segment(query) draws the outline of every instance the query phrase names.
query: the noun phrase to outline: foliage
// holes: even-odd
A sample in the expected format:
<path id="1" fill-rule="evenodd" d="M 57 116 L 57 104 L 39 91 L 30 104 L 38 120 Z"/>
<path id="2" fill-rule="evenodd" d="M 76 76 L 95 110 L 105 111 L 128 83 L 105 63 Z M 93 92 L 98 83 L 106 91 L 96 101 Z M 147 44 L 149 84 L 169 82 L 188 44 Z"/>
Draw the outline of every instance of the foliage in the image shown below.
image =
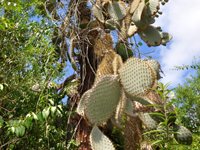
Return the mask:
<path id="1" fill-rule="evenodd" d="M 192 133 L 199 135 L 200 133 L 200 111 L 199 113 L 200 105 L 199 101 L 200 95 L 199 97 L 200 83 L 200 72 L 198 71 L 197 70 L 197 75 L 196 77 L 191 75 L 191 78 L 186 78 L 186 82 L 182 85 L 178 84 L 180 85 L 175 89 L 176 93 L 177 104 L 175 105 L 179 106 L 177 108 L 178 115 L 179 113 L 181 116 L 179 119 L 180 122 L 189 129 L 190 129 Z"/>
<path id="2" fill-rule="evenodd" d="M 162 98 L 164 102 L 164 105 L 152 105 L 150 106 L 155 106 L 160 108 L 160 111 L 159 111 L 155 113 L 150 113 L 148 114 L 154 115 L 154 119 L 157 115 L 157 119 L 159 116 L 159 123 L 156 130 L 152 130 L 145 133 L 144 134 L 144 135 L 148 135 L 149 141 L 151 141 L 151 145 L 154 145 L 154 147 L 158 147 L 161 149 L 176 149 L 181 147 L 184 148 L 189 146 L 184 145 L 184 146 L 176 140 L 178 140 L 175 136 L 175 134 L 183 134 L 175 131 L 175 126 L 178 126 L 175 124 L 175 120 L 180 117 L 176 115 L 176 113 L 170 110 L 170 107 L 175 107 L 172 105 L 176 102 L 174 98 L 172 97 L 170 98 L 171 100 L 170 102 L 169 98 L 168 94 L 174 90 L 175 89 L 168 90 L 167 88 L 170 84 L 171 83 L 167 83 L 165 86 L 163 83 L 159 83 L 161 84 L 158 84 L 159 88 L 158 90 L 156 89 L 152 89 L 158 92 Z M 188 138 L 185 142 L 187 142 Z M 190 135 L 189 131 L 188 132 Z"/>
<path id="3" fill-rule="evenodd" d="M 0 16 L 0 35 L 1 33 L 0 42 L 0 122 L 0 148 L 7 149 L 32 149 L 48 149 L 53 148 L 57 149 L 65 147 L 65 134 L 64 126 L 58 127 L 58 122 L 55 121 L 59 116 L 62 121 L 68 116 L 67 112 L 68 108 L 64 107 L 60 100 L 58 102 L 58 96 L 55 92 L 55 85 L 54 80 L 61 78 L 64 74 L 58 71 L 60 65 L 57 61 L 57 54 L 54 49 L 54 45 L 50 44 L 50 38 L 52 33 L 53 25 L 47 17 L 39 18 L 38 12 L 41 12 L 38 8 L 31 9 L 39 4 L 37 0 L 33 0 L 31 1 L 0 1 L 0 7 L 1 11 Z M 33 20 L 39 20 L 37 21 L 31 21 Z"/>

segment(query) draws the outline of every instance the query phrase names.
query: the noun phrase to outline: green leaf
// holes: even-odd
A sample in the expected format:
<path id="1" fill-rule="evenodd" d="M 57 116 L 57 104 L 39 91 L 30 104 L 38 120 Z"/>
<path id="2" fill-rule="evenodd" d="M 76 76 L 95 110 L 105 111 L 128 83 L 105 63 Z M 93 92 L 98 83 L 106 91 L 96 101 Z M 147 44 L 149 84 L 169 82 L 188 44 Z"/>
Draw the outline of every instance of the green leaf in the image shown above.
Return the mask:
<path id="1" fill-rule="evenodd" d="M 15 127 L 11 127 L 10 129 L 13 134 L 15 133 Z"/>
<path id="2" fill-rule="evenodd" d="M 175 100 L 173 100 L 166 105 L 166 110 L 168 110 L 168 108 L 174 103 L 178 101 Z"/>
<path id="3" fill-rule="evenodd" d="M 4 121 L 2 116 L 0 116 L 0 129 L 3 125 Z"/>
<path id="4" fill-rule="evenodd" d="M 25 127 L 21 125 L 20 127 L 19 125 L 19 132 L 20 136 L 23 136 L 25 133 Z"/>
<path id="5" fill-rule="evenodd" d="M 143 45 L 142 42 L 138 42 L 138 45 L 141 46 Z"/>
<path id="6" fill-rule="evenodd" d="M 33 112 L 32 113 L 33 117 L 35 120 L 39 120 L 38 119 L 37 115 Z"/>
<path id="7" fill-rule="evenodd" d="M 52 104 L 50 105 L 54 105 L 54 101 L 51 99 L 49 99 L 49 102 Z"/>
<path id="8" fill-rule="evenodd" d="M 151 133 L 164 133 L 166 131 L 162 130 L 151 130 L 153 131 L 149 131 L 143 134 L 143 135 Z"/>
<path id="9" fill-rule="evenodd" d="M 20 126 L 16 126 L 18 127 L 15 127 L 15 133 L 18 138 L 20 135 Z"/>
<path id="10" fill-rule="evenodd" d="M 30 117 L 26 119 L 24 124 L 27 129 L 29 129 L 32 123 L 32 117 L 31 119 Z"/>
<path id="11" fill-rule="evenodd" d="M 160 105 L 152 104 L 154 105 L 148 105 L 146 106 L 150 106 L 161 107 L 162 108 L 164 106 Z"/>
<path id="12" fill-rule="evenodd" d="M 54 107 L 51 107 L 51 113 L 54 114 L 56 110 L 56 106 L 52 106 Z"/>
<path id="13" fill-rule="evenodd" d="M 156 115 L 163 116 L 163 117 L 165 116 L 161 113 L 147 113 L 151 115 Z"/>
<path id="14" fill-rule="evenodd" d="M 43 117 L 42 112 L 39 112 L 37 115 L 37 116 L 39 120 L 40 121 L 44 121 Z"/>
<path id="15" fill-rule="evenodd" d="M 4 91 L 3 90 L 3 84 L 0 84 L 0 90 Z"/>
<path id="16" fill-rule="evenodd" d="M 162 99 L 165 100 L 164 96 L 162 92 L 156 89 L 152 88 L 149 89 L 151 89 L 158 92 Z"/>
<path id="17" fill-rule="evenodd" d="M 161 143 L 165 140 L 156 140 L 156 141 L 151 144 L 151 145 L 155 145 L 159 143 Z"/>
<path id="18" fill-rule="evenodd" d="M 50 112 L 49 109 L 50 111 L 49 107 L 47 108 L 45 108 L 42 112 L 43 117 L 46 118 L 47 118 Z"/>

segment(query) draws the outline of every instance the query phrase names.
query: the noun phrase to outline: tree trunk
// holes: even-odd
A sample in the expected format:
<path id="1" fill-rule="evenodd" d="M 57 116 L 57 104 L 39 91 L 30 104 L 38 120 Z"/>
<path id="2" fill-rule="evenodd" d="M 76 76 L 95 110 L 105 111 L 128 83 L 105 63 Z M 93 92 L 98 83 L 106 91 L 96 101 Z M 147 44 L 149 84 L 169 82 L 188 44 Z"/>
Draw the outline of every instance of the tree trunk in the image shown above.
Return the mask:
<path id="1" fill-rule="evenodd" d="M 90 89 L 92 86 L 94 82 L 95 78 L 94 70 L 96 73 L 97 67 L 97 59 L 94 53 L 94 50 L 92 46 L 89 46 L 87 50 L 87 46 L 84 45 L 85 48 L 82 49 L 86 55 L 85 59 L 82 55 L 78 60 L 80 65 L 80 72 L 81 82 L 79 87 L 78 92 L 80 94 L 80 98 L 88 89 Z M 91 148 L 89 140 L 89 136 L 92 129 L 92 127 L 88 125 L 86 121 L 82 117 L 78 116 L 83 119 L 81 120 L 77 130 L 76 137 L 76 142 L 78 143 L 82 141 L 81 145 L 78 148 L 78 150 L 90 150 Z M 86 58 L 87 56 L 88 58 L 88 59 Z"/>

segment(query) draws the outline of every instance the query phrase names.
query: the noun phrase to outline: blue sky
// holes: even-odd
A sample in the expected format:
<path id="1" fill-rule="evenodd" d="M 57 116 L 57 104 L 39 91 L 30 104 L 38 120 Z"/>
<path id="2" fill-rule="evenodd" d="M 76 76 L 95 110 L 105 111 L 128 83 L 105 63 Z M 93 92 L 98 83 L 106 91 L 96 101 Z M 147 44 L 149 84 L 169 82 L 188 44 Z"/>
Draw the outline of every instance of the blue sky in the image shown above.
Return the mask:
<path id="1" fill-rule="evenodd" d="M 200 0 L 170 0 L 167 4 L 163 6 L 161 4 L 161 10 L 163 13 L 155 22 L 154 26 L 161 26 L 164 32 L 168 32 L 172 34 L 173 38 L 169 44 L 166 47 L 162 46 L 156 47 L 156 52 L 151 56 L 158 59 L 161 65 L 161 67 L 165 75 L 161 81 L 165 83 L 172 82 L 170 88 L 175 88 L 178 84 L 183 84 L 186 77 L 190 77 L 190 74 L 195 75 L 196 70 L 192 69 L 184 70 L 178 70 L 180 71 L 172 70 L 175 66 L 182 66 L 183 64 L 188 65 L 192 64 L 192 60 L 194 60 L 194 56 L 196 57 L 196 61 L 199 61 L 200 51 L 200 10 L 199 8 L 200 4 Z"/>

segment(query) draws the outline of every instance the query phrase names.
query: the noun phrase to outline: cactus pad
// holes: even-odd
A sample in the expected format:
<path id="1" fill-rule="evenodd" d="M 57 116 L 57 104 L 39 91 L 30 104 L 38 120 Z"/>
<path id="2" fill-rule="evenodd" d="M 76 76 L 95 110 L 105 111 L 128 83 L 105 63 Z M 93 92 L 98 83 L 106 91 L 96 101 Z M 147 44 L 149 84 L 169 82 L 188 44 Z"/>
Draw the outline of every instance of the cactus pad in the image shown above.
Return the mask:
<path id="1" fill-rule="evenodd" d="M 154 16 L 157 11 L 159 7 L 159 0 L 149 0 L 149 5 L 147 7 L 147 14 L 151 16 L 152 16 L 153 14 Z"/>
<path id="2" fill-rule="evenodd" d="M 84 116 L 84 109 L 85 103 L 90 92 L 90 90 L 89 90 L 85 92 L 82 96 L 77 108 L 77 110 L 76 110 L 79 115 Z"/>
<path id="3" fill-rule="evenodd" d="M 175 124 L 174 124 L 173 128 L 175 132 L 179 132 L 181 134 L 174 134 L 175 139 L 176 139 L 179 144 L 191 145 L 192 143 L 193 138 L 192 137 L 192 133 L 186 128 L 182 126 Z"/>
<path id="4" fill-rule="evenodd" d="M 135 22 L 131 22 L 131 23 L 128 29 L 127 33 L 128 37 L 132 37 L 137 31 L 138 29 L 137 26 L 133 23 Z"/>
<path id="5" fill-rule="evenodd" d="M 114 114 L 110 119 L 113 125 L 119 129 L 123 130 L 121 129 L 124 129 L 122 127 L 116 119 Z"/>
<path id="6" fill-rule="evenodd" d="M 122 85 L 125 90 L 126 94 L 128 94 L 134 96 L 141 96 L 145 95 L 149 92 L 149 88 L 151 88 L 154 84 L 155 79 L 156 75 L 155 71 L 154 71 L 150 65 L 143 60 L 136 58 L 129 58 L 119 70 L 119 73 Z"/>
<path id="7" fill-rule="evenodd" d="M 90 21 L 87 26 L 87 27 L 92 28 L 93 28 L 97 27 L 98 23 L 99 22 L 95 19 L 91 21 Z"/>
<path id="8" fill-rule="evenodd" d="M 120 100 L 118 104 L 115 112 L 115 116 L 114 117 L 117 123 L 120 124 L 121 124 L 122 118 L 124 114 L 126 105 L 126 96 L 124 91 L 122 89 L 121 91 L 121 95 Z"/>
<path id="9" fill-rule="evenodd" d="M 91 132 L 90 137 L 90 142 L 92 149 L 93 150 L 115 150 L 115 149 L 111 141 L 101 132 L 97 126 L 94 126 Z"/>
<path id="10" fill-rule="evenodd" d="M 138 29 L 138 33 L 142 40 L 147 43 L 148 46 L 157 46 L 161 44 L 161 37 L 159 33 L 153 26 L 149 25 L 146 30 L 143 31 L 139 30 Z"/>
<path id="11" fill-rule="evenodd" d="M 131 3 L 130 10 L 130 14 L 133 14 L 137 8 L 140 3 L 141 0 L 135 0 Z"/>
<path id="12" fill-rule="evenodd" d="M 143 13 L 145 7 L 145 3 L 143 0 L 139 5 L 137 9 L 135 11 L 132 17 L 132 20 L 135 24 L 140 30 L 144 30 L 148 27 L 148 23 L 147 16 L 145 16 L 145 13 Z"/>
<path id="13" fill-rule="evenodd" d="M 151 24 L 155 23 L 155 18 L 153 16 L 149 16 L 148 19 L 148 23 Z"/>
<path id="14" fill-rule="evenodd" d="M 89 123 L 96 125 L 100 125 L 106 122 L 114 113 L 119 102 L 120 96 L 120 85 L 118 81 L 118 76 L 116 75 L 110 75 L 102 77 L 93 87 L 92 87 L 90 95 L 88 97 L 87 101 L 85 105 L 85 116 Z"/>
<path id="15" fill-rule="evenodd" d="M 107 28 L 111 30 L 116 30 L 116 28 L 120 31 L 121 30 L 120 26 L 118 22 L 112 19 L 110 19 L 105 22 Z"/>
<path id="16" fill-rule="evenodd" d="M 153 105 L 153 103 L 150 99 L 145 96 L 139 97 L 141 96 L 135 96 L 131 94 L 126 92 L 126 94 L 127 98 L 128 98 L 133 101 L 136 101 L 140 103 L 145 106 L 149 105 Z"/>
<path id="17" fill-rule="evenodd" d="M 95 17 L 99 22 L 104 23 L 104 17 L 102 13 L 100 8 L 99 7 L 94 5 L 93 8 L 93 13 Z"/>
<path id="18" fill-rule="evenodd" d="M 173 37 L 170 33 L 162 32 L 161 31 L 160 36 L 161 34 L 162 44 L 165 44 L 170 41 Z"/>
<path id="19" fill-rule="evenodd" d="M 137 115 L 132 112 L 134 111 L 133 102 L 131 100 L 127 99 L 126 102 L 126 104 L 125 113 L 130 116 L 134 116 L 133 117 Z"/>
<path id="20" fill-rule="evenodd" d="M 108 12 L 111 17 L 116 20 L 121 20 L 126 17 L 127 11 L 126 13 L 126 8 L 120 4 L 116 2 L 112 3 L 111 2 L 108 6 Z"/>
<path id="21" fill-rule="evenodd" d="M 153 119 L 151 117 L 148 113 L 139 112 L 138 115 L 147 129 L 150 130 L 152 130 L 156 129 L 157 125 L 157 122 Z"/>
<path id="22" fill-rule="evenodd" d="M 157 79 L 158 81 L 161 77 L 159 72 L 160 68 L 160 65 L 158 61 L 153 59 L 151 59 L 147 60 L 147 61 L 151 67 L 155 70 L 157 77 Z"/>

